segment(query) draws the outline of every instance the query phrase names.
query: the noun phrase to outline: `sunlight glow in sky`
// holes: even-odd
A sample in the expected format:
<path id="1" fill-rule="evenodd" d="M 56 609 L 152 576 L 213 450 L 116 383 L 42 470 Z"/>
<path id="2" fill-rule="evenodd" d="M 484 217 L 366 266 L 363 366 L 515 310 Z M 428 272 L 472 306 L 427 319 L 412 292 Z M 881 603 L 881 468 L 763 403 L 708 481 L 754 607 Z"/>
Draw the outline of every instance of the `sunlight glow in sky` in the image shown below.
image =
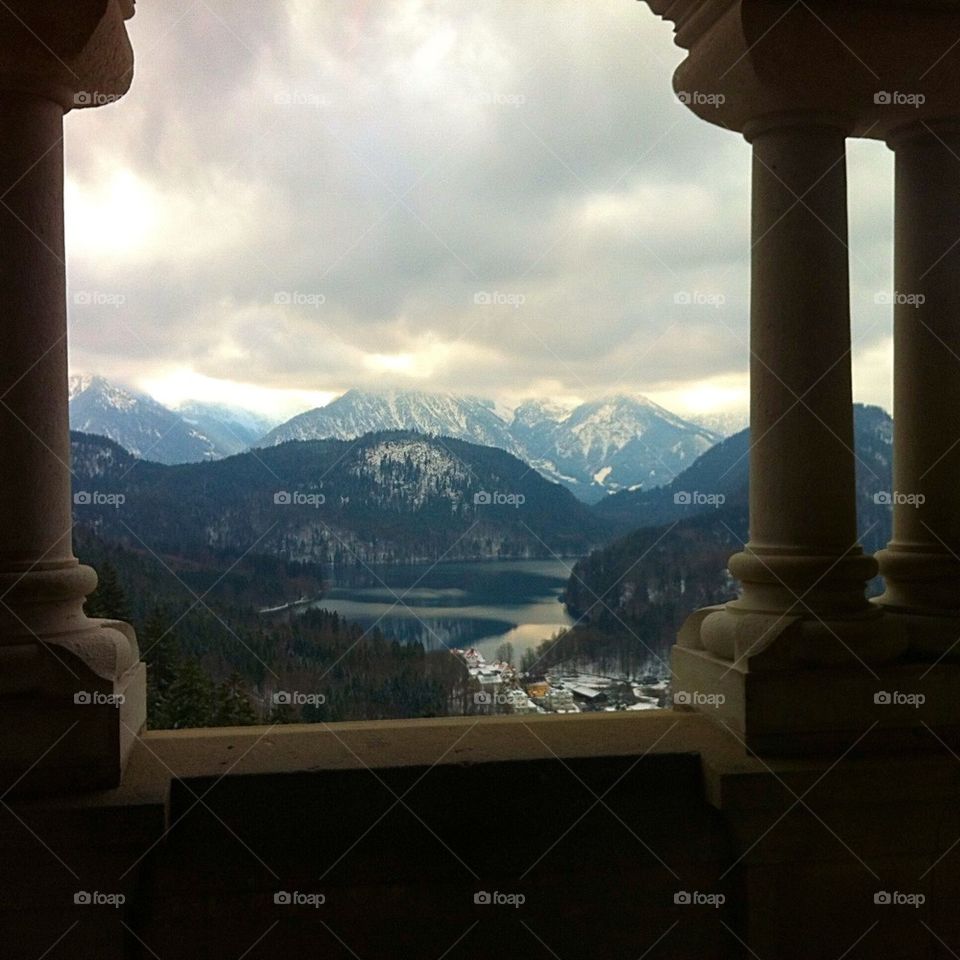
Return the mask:
<path id="1" fill-rule="evenodd" d="M 138 59 L 134 88 L 120 103 L 67 116 L 67 226 L 72 372 L 103 375 L 154 393 L 165 403 L 194 398 L 258 407 L 277 416 L 349 389 L 394 386 L 488 396 L 502 406 L 531 397 L 569 402 L 620 393 L 644 394 L 683 415 L 747 408 L 750 150 L 743 138 L 695 118 L 672 94 L 671 75 L 681 56 L 668 25 L 640 4 L 563 1 L 541 4 L 349 0 L 336 6 L 293 0 L 238 4 L 225 0 L 140 5 L 129 27 Z M 883 144 L 850 142 L 851 297 L 856 397 L 890 408 L 890 308 L 877 303 L 877 292 L 891 290 L 892 158 Z"/>

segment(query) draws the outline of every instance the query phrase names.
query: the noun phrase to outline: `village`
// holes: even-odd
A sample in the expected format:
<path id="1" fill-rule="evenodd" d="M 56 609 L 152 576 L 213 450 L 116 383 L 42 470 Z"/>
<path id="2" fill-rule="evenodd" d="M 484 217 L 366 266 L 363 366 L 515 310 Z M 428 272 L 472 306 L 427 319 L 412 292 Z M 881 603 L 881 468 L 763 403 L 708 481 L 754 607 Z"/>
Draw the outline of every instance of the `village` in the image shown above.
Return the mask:
<path id="1" fill-rule="evenodd" d="M 490 714 L 560 714 L 590 712 L 636 711 L 664 709 L 669 703 L 669 679 L 650 675 L 639 678 L 603 675 L 579 671 L 549 671 L 541 676 L 531 676 L 520 671 L 507 660 L 489 661 L 475 648 L 462 649 L 454 648 L 450 652 L 462 660 L 476 688 L 473 694 L 473 713 Z"/>

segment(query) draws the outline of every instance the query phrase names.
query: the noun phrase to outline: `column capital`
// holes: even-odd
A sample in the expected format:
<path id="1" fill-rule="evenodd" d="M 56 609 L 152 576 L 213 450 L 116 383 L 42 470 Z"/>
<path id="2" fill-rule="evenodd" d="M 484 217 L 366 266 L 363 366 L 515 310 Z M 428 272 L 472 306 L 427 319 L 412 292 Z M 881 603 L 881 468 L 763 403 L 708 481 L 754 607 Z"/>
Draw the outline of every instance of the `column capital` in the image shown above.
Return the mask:
<path id="1" fill-rule="evenodd" d="M 896 129 L 918 121 L 932 122 L 955 115 L 960 98 L 960 47 L 951 44 L 960 33 L 960 4 L 954 0 L 808 0 L 802 4 L 786 0 L 645 0 L 654 12 L 675 23 L 676 43 L 689 52 L 674 74 L 674 89 L 679 99 L 701 118 L 731 130 L 742 131 L 756 118 L 792 112 L 813 112 L 845 118 L 852 136 L 884 140 Z M 917 57 L 917 50 L 931 51 L 928 57 Z"/>
<path id="2" fill-rule="evenodd" d="M 18 92 L 32 94 L 56 101 L 65 110 L 100 106 L 120 99 L 131 87 L 135 59 L 124 22 L 135 14 L 135 0 L 8 0 L 0 6 L 0 92 Z"/>

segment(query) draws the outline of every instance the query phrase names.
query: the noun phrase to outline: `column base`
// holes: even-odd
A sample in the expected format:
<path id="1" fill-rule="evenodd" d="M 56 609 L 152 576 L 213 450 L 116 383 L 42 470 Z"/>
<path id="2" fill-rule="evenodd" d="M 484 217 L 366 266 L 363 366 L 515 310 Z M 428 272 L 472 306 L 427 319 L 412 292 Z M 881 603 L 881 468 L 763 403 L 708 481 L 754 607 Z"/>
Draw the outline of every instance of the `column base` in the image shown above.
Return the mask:
<path id="1" fill-rule="evenodd" d="M 911 654 L 924 657 L 960 659 L 960 563 L 951 554 L 932 552 L 902 544 L 893 544 L 877 554 L 885 581 L 885 593 L 873 602 L 903 625 L 903 629 L 908 637 Z"/>
<path id="2" fill-rule="evenodd" d="M 909 642 L 905 632 L 905 624 L 898 619 L 885 617 L 882 609 L 865 601 L 862 608 L 842 616 L 814 616 L 800 610 L 778 612 L 754 608 L 742 599 L 724 604 L 700 609 L 690 616 L 681 629 L 678 640 L 682 647 L 706 650 L 721 659 L 738 664 L 750 663 L 752 671 L 790 669 L 799 666 L 813 668 L 886 663 L 898 658 L 907 650 Z"/>
<path id="3" fill-rule="evenodd" d="M 826 668 L 796 668 L 753 673 L 748 666 L 718 657 L 706 650 L 675 646 L 672 653 L 674 703 L 677 710 L 699 712 L 731 730 L 744 742 L 749 753 L 766 756 L 841 755 L 855 745 L 851 755 L 944 750 L 930 730 L 954 749 L 960 749 L 960 715 L 955 707 L 960 700 L 960 664 L 904 662 L 881 664 L 868 669 L 862 665 Z"/>
<path id="4" fill-rule="evenodd" d="M 6 683 L 0 681 L 0 795 L 16 796 L 107 789 L 118 787 L 126 761 L 146 720 L 146 665 L 137 658 L 132 628 L 115 621 L 89 621 L 91 629 L 30 643 L 0 646 L 0 676 L 6 675 Z"/>
<path id="5" fill-rule="evenodd" d="M 950 612 L 960 617 L 960 560 L 947 550 L 933 550 L 924 544 L 893 542 L 875 555 L 885 583 L 884 602 L 896 607 Z"/>

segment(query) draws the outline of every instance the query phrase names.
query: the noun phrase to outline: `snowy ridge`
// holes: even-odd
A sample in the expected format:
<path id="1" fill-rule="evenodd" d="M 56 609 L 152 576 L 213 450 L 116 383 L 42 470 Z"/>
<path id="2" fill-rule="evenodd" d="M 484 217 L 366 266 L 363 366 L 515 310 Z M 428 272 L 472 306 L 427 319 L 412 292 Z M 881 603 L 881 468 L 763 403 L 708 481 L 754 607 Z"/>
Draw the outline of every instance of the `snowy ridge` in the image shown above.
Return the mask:
<path id="1" fill-rule="evenodd" d="M 741 412 L 733 412 L 696 415 L 694 419 L 697 424 L 708 429 L 724 438 L 730 437 L 749 426 L 749 414 L 746 410 Z"/>
<path id="2" fill-rule="evenodd" d="M 358 462 L 350 468 L 355 476 L 368 478 L 374 481 L 382 491 L 382 503 L 401 502 L 417 509 L 429 502 L 446 499 L 456 507 L 463 503 L 463 489 L 469 484 L 471 473 L 464 463 L 435 442 L 426 440 L 397 439 L 380 441 L 361 450 Z"/>
<path id="3" fill-rule="evenodd" d="M 69 381 L 70 428 L 81 432 L 103 436 L 119 444 L 136 457 L 170 464 L 220 459 L 248 448 L 266 429 L 247 430 L 241 423 L 232 421 L 230 412 L 221 412 L 218 418 L 197 405 L 185 416 L 166 407 L 150 397 L 114 384 L 100 376 L 72 376 Z"/>
<path id="4" fill-rule="evenodd" d="M 721 438 L 710 430 L 687 421 L 640 396 L 615 395 L 570 409 L 552 401 L 529 400 L 519 405 L 508 420 L 497 413 L 491 401 L 445 393 L 393 390 L 379 392 L 351 390 L 324 407 L 301 414 L 270 432 L 260 444 L 265 447 L 290 441 L 333 438 L 351 440 L 373 431 L 406 430 L 433 436 L 447 436 L 502 449 L 524 460 L 545 477 L 564 486 L 589 503 L 621 489 L 664 485 Z"/>
<path id="5" fill-rule="evenodd" d="M 520 451 L 511 436 L 508 425 L 491 407 L 489 401 L 473 397 L 459 397 L 452 394 L 394 390 L 371 392 L 353 389 L 349 391 L 326 406 L 300 414 L 269 433 L 262 441 L 261 446 L 271 446 L 291 440 L 334 439 L 354 439 L 367 433 L 390 430 L 409 430 L 429 435 L 445 435 L 488 446 L 494 446 L 519 456 Z"/>

